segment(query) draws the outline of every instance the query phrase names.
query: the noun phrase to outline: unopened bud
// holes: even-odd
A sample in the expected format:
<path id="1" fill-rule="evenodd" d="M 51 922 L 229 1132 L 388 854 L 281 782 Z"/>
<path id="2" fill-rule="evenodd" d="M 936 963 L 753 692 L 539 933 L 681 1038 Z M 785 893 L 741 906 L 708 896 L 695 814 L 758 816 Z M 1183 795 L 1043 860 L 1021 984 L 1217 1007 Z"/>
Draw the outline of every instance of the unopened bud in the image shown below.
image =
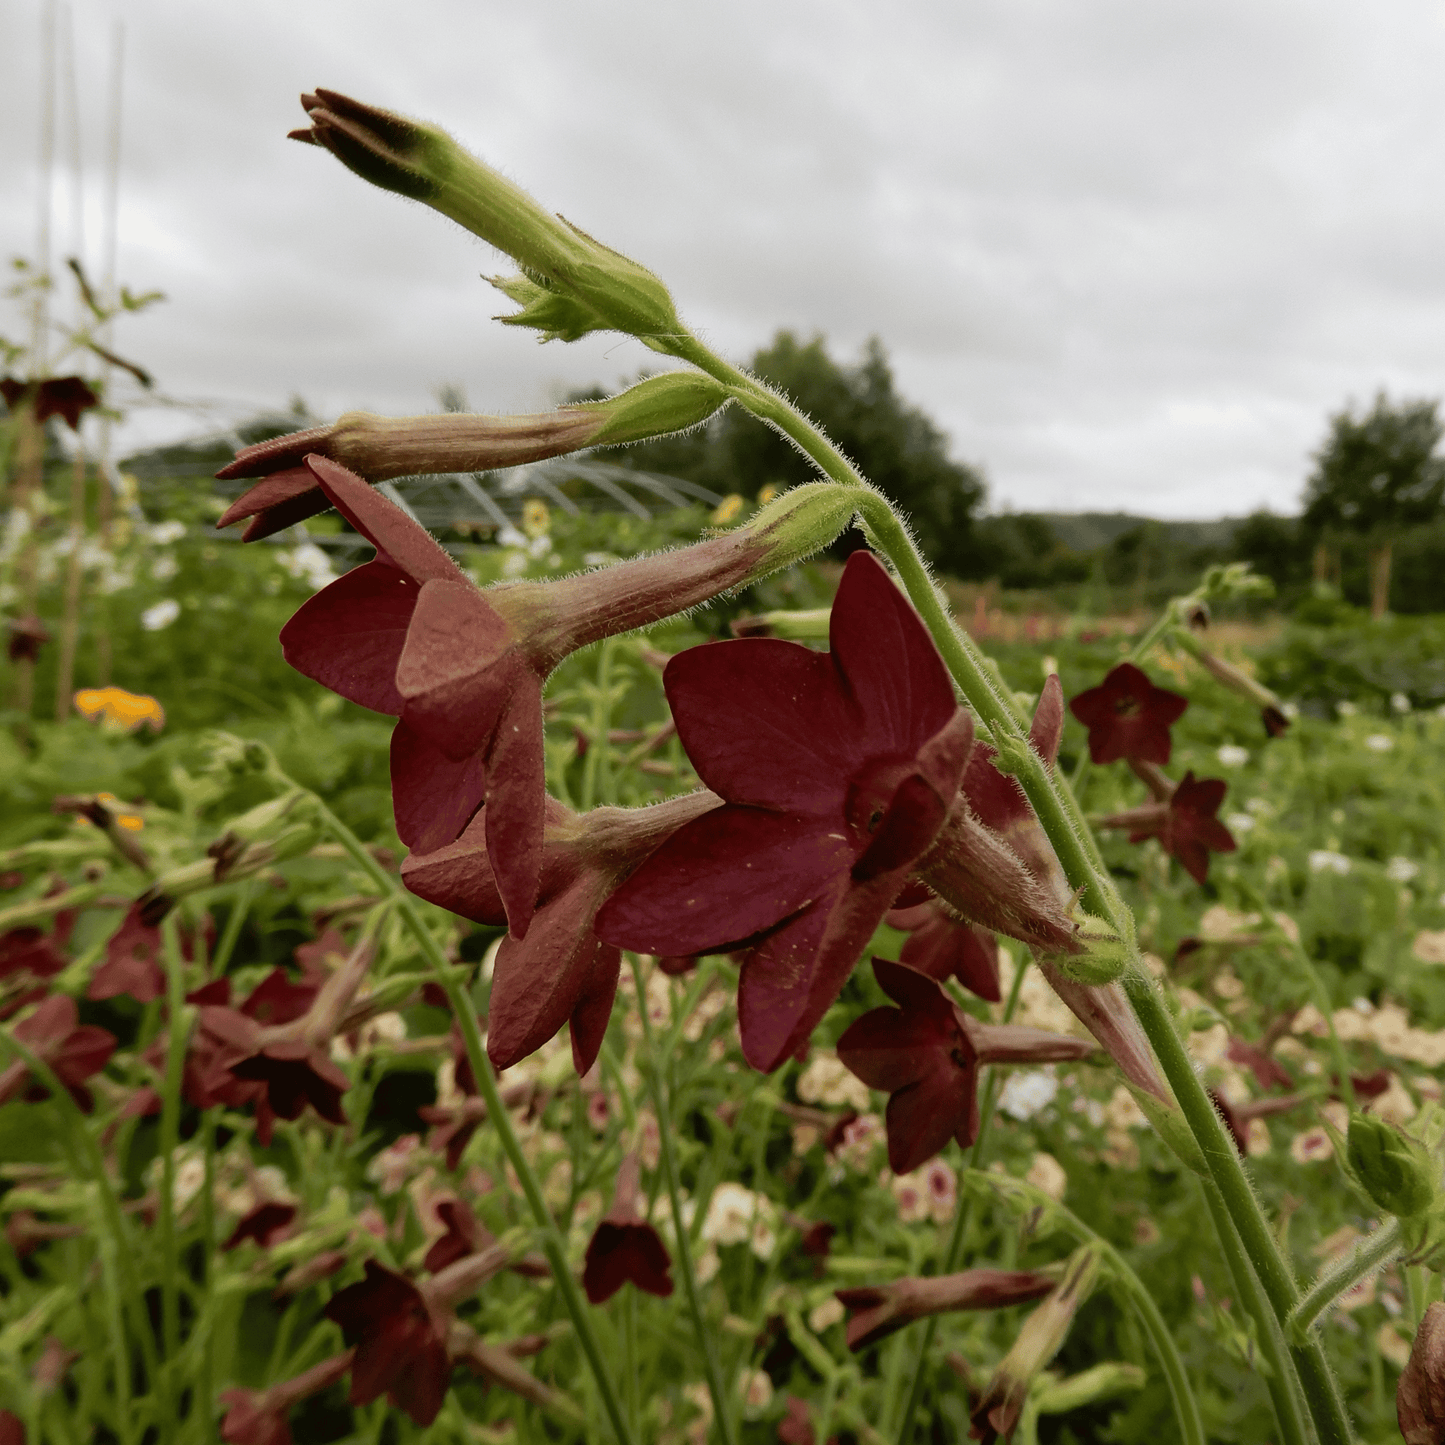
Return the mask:
<path id="1" fill-rule="evenodd" d="M 301 99 L 310 121 L 309 129 L 293 132 L 292 137 L 327 148 L 356 173 L 377 186 L 424 202 L 518 261 L 533 281 L 581 306 L 573 322 L 590 310 L 601 325 L 645 338 L 666 336 L 681 329 L 667 288 L 656 276 L 549 212 L 506 178 L 466 151 L 442 130 L 349 99 L 333 91 L 320 90 Z"/>
<path id="2" fill-rule="evenodd" d="M 1351 1118 L 1348 1129 L 1346 1155 L 1351 1170 L 1372 1201 L 1386 1213 L 1407 1217 L 1424 1213 L 1437 1198 L 1440 1169 L 1425 1146 L 1394 1125 L 1372 1114 L 1356 1114 Z"/>

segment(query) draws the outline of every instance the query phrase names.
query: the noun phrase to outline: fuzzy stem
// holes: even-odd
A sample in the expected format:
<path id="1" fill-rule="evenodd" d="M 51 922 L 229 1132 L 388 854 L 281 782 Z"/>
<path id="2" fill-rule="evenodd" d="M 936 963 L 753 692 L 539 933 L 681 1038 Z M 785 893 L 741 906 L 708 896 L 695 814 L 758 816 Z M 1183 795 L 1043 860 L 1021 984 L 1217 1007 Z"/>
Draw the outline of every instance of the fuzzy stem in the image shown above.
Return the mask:
<path id="1" fill-rule="evenodd" d="M 367 848 L 318 796 L 315 800 L 322 822 L 382 896 L 393 899 L 403 921 L 446 994 L 460 1028 L 470 1066 L 504 1150 L 522 1186 L 557 1288 L 587 1361 L 619 1445 L 631 1445 L 632 1436 L 622 1413 L 615 1386 L 566 1256 L 566 1244 L 550 1214 L 535 1173 L 520 1145 L 483 1044 L 476 1010 L 468 990 L 460 983 L 412 897 L 380 866 Z"/>
<path id="2" fill-rule="evenodd" d="M 688 1228 L 682 1216 L 677 1164 L 673 1143 L 669 1093 L 662 1078 L 663 1063 L 653 1046 L 653 1034 L 647 1006 L 646 984 L 638 957 L 631 955 L 638 1011 L 641 1018 L 649 1066 L 649 1084 L 659 1129 L 661 1158 L 668 1190 L 681 1271 L 693 1325 L 704 1356 L 704 1362 L 718 1433 L 725 1445 L 735 1445 L 736 1439 L 713 1338 L 704 1317 L 696 1279 Z"/>
<path id="3" fill-rule="evenodd" d="M 1313 1323 L 1344 1293 L 1387 1263 L 1401 1249 L 1401 1224 L 1399 1218 L 1393 1218 L 1358 1244 L 1349 1256 L 1324 1272 L 1302 1298 L 1285 1323 L 1290 1339 L 1298 1344 L 1304 1342 Z"/>

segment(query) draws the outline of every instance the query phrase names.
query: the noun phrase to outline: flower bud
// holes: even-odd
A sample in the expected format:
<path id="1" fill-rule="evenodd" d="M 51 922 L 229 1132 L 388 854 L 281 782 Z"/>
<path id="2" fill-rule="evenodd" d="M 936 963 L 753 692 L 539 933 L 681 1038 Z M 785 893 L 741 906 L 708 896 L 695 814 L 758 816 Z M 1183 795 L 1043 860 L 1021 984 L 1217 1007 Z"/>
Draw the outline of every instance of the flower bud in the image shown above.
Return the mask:
<path id="1" fill-rule="evenodd" d="M 1075 955 L 1061 954 L 1052 961 L 1062 976 L 1072 981 L 1092 986 L 1107 984 L 1119 979 L 1127 970 L 1130 950 L 1120 935 L 1103 920 L 1081 912 L 1076 914 L 1080 926 L 1074 940 L 1083 946 L 1084 952 Z"/>
<path id="2" fill-rule="evenodd" d="M 1425 1213 L 1437 1196 L 1440 1169 L 1426 1148 L 1399 1128 L 1374 1115 L 1357 1113 L 1350 1120 L 1347 1137 L 1347 1160 L 1352 1171 L 1373 1202 L 1386 1213 L 1407 1217 Z"/>
<path id="3" fill-rule="evenodd" d="M 328 89 L 301 97 L 311 125 L 291 137 L 327 148 L 354 172 L 379 187 L 422 201 L 517 260 L 533 284 L 573 302 L 572 328 L 590 312 L 597 318 L 588 330 L 603 326 L 646 338 L 665 336 L 681 330 L 671 298 L 659 278 L 538 205 L 531 197 L 468 152 L 443 131 L 355 101 Z"/>
<path id="4" fill-rule="evenodd" d="M 1407 1365 L 1400 1377 L 1397 1388 L 1397 1418 L 1400 1431 L 1407 1445 L 1440 1445 L 1445 1439 L 1445 1305 L 1437 1302 L 1429 1306 L 1418 1329 Z"/>
<path id="5" fill-rule="evenodd" d="M 921 1318 L 950 1311 L 1000 1309 L 1041 1298 L 1055 1287 L 1055 1275 L 1041 1272 L 977 1268 L 942 1276 L 901 1279 L 877 1286 L 836 1290 L 837 1299 L 853 1313 L 847 1324 L 848 1349 L 856 1353 Z"/>

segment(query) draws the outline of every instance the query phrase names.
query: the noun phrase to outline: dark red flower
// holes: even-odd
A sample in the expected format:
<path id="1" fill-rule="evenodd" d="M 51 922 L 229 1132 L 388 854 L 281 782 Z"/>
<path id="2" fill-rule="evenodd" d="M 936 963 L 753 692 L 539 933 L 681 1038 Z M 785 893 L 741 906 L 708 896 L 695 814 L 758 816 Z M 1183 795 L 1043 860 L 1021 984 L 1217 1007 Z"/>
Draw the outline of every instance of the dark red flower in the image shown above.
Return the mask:
<path id="1" fill-rule="evenodd" d="M 1231 1135 L 1240 1154 L 1246 1157 L 1248 1153 L 1249 1126 L 1252 1121 L 1291 1111 L 1307 1101 L 1304 1097 L 1296 1095 L 1276 1096 L 1240 1104 L 1231 1104 L 1219 1091 L 1209 1090 L 1209 1096 Z"/>
<path id="2" fill-rule="evenodd" d="M 275 1118 L 298 1119 L 308 1103 L 327 1122 L 338 1125 L 346 1123 L 340 1096 L 350 1088 L 351 1080 L 331 1059 L 325 1048 L 299 1038 L 262 1043 L 255 1053 L 230 1065 L 230 1071 L 236 1079 L 264 1083 L 265 1093 L 256 1098 L 257 1139 L 264 1148 L 271 1142 Z"/>
<path id="3" fill-rule="evenodd" d="M 78 429 L 82 413 L 100 404 L 100 398 L 81 376 L 52 377 L 40 381 L 22 382 L 8 376 L 0 379 L 0 392 L 12 414 L 20 402 L 33 396 L 36 422 L 43 423 L 55 414 L 61 416 L 73 431 Z"/>
<path id="4" fill-rule="evenodd" d="M 23 927 L 11 930 L 0 936 L 0 980 L 19 972 L 38 979 L 52 977 L 64 970 L 69 961 L 58 945 L 59 941 L 54 934 L 47 934 L 35 927 Z"/>
<path id="5" fill-rule="evenodd" d="M 33 662 L 37 660 L 42 646 L 51 640 L 51 635 L 41 619 L 33 612 L 22 617 L 10 619 L 6 624 L 8 636 L 7 645 L 7 655 L 10 662 L 25 660 Z"/>
<path id="6" fill-rule="evenodd" d="M 1089 729 L 1088 743 L 1093 763 L 1102 764 L 1129 758 L 1167 764 L 1172 749 L 1169 729 L 1188 707 L 1187 697 L 1153 685 L 1143 670 L 1130 663 L 1122 663 L 1111 670 L 1100 685 L 1076 696 L 1069 706 L 1075 717 Z"/>
<path id="7" fill-rule="evenodd" d="M 852 1288 L 836 1291 L 837 1298 L 852 1313 L 847 1323 L 846 1337 L 849 1349 L 855 1353 L 881 1340 L 918 1319 L 945 1312 L 1000 1309 L 1041 1298 L 1053 1289 L 1057 1280 L 1052 1275 L 1031 1271 L 1012 1271 L 990 1268 L 978 1268 L 941 1276 L 901 1279 L 879 1286 Z"/>
<path id="8" fill-rule="evenodd" d="M 762 520 L 694 546 L 547 583 L 522 582 L 478 590 L 427 532 L 359 478 L 326 459 L 312 456 L 305 463 L 346 519 L 377 548 L 377 558 L 332 583 L 302 607 L 280 634 L 286 658 L 298 670 L 364 707 L 400 717 L 391 748 L 393 798 L 399 836 L 414 851 L 426 852 L 456 840 L 485 799 L 488 847 L 512 932 L 522 938 L 532 920 L 541 865 L 544 787 L 541 688 L 548 674 L 574 650 L 684 610 L 785 561 Z"/>
<path id="9" fill-rule="evenodd" d="M 1288 1089 L 1293 1086 L 1293 1078 L 1285 1068 L 1272 1056 L 1259 1047 L 1236 1035 L 1230 1035 L 1225 1056 L 1232 1062 L 1250 1068 L 1261 1090 L 1276 1088 Z"/>
<path id="10" fill-rule="evenodd" d="M 727 805 L 676 832 L 614 895 L 598 914 L 598 934 L 612 944 L 662 956 L 720 952 L 751 940 L 741 965 L 738 1009 L 744 1052 L 752 1065 L 768 1072 L 802 1047 L 830 1005 L 918 859 L 934 843 L 955 796 L 973 740 L 969 716 L 956 706 L 951 680 L 924 625 L 875 558 L 859 551 L 849 558 L 831 612 L 829 653 L 769 637 L 730 640 L 688 650 L 669 661 L 663 678 L 679 737 L 703 780 Z"/>
<path id="11" fill-rule="evenodd" d="M 670 1296 L 675 1286 L 669 1275 L 671 1258 L 655 1228 L 643 1219 L 637 1209 L 640 1169 L 638 1155 L 634 1152 L 626 1155 L 617 1177 L 612 1208 L 595 1229 L 586 1251 L 583 1281 L 589 1300 L 595 1305 L 603 1303 L 630 1281 L 639 1289 L 660 1297 Z"/>
<path id="12" fill-rule="evenodd" d="M 141 920 L 139 904 L 133 903 L 107 944 L 106 959 L 92 975 L 87 997 L 93 1000 L 101 1000 L 127 993 L 139 1002 L 148 1003 L 163 995 L 166 988 L 165 973 L 159 960 L 162 946 L 160 928 L 148 926 Z"/>
<path id="13" fill-rule="evenodd" d="M 1217 815 L 1228 787 L 1223 779 L 1196 779 L 1191 769 L 1173 790 L 1168 802 L 1155 802 L 1103 818 L 1099 826 L 1128 830 L 1131 844 L 1156 836 L 1165 851 L 1179 860 L 1189 874 L 1201 885 L 1207 880 L 1210 852 L 1234 852 L 1237 846 L 1233 837 Z"/>
<path id="14" fill-rule="evenodd" d="M 102 1071 L 118 1043 L 114 1036 L 101 1027 L 79 1024 L 76 1001 L 68 995 L 53 995 L 42 1002 L 34 1013 L 14 1027 L 13 1036 L 46 1063 L 85 1114 L 93 1111 L 93 1098 L 83 1081 Z M 0 1072 L 0 1105 L 20 1095 L 31 1102 L 49 1098 L 47 1086 L 30 1079 L 29 1067 L 23 1059 L 16 1059 Z"/>
<path id="15" fill-rule="evenodd" d="M 301 1375 L 259 1391 L 232 1389 L 222 1391 L 218 1398 L 228 1409 L 221 1426 L 220 1437 L 230 1445 L 291 1445 L 292 1438 L 287 1419 L 290 1410 L 303 1399 L 323 1391 L 342 1378 L 352 1366 L 354 1351 L 349 1350 L 323 1361 Z"/>
<path id="16" fill-rule="evenodd" d="M 789 1394 L 786 1399 L 787 1415 L 778 1425 L 777 1438 L 781 1445 L 817 1445 L 816 1433 L 812 1423 L 812 1412 L 807 1403 L 799 1397 Z M 826 1445 L 838 1445 L 839 1436 L 830 1436 Z"/>
<path id="17" fill-rule="evenodd" d="M 323 1312 L 340 1326 L 346 1343 L 355 1347 L 349 1403 L 364 1405 L 385 1394 L 393 1405 L 404 1410 L 417 1425 L 429 1426 L 435 1419 L 446 1395 L 451 1369 L 446 1342 L 446 1320 L 410 1281 L 369 1258 L 365 1264 L 365 1280 L 338 1291 Z"/>
<path id="18" fill-rule="evenodd" d="M 294 1021 L 306 1014 L 314 1002 L 320 988 L 320 982 L 293 983 L 284 969 L 276 967 L 254 988 L 240 1008 L 241 1013 L 263 1025 L 282 1024 Z"/>
<path id="19" fill-rule="evenodd" d="M 991 932 L 951 916 L 940 900 L 934 899 L 910 908 L 893 908 L 885 918 L 889 925 L 911 935 L 900 953 L 900 961 L 940 981 L 954 976 L 963 987 L 991 1003 L 1001 1000 L 997 941 Z"/>
<path id="20" fill-rule="evenodd" d="M 12 1411 L 0 1409 L 0 1445 L 26 1445 L 26 1432 L 23 1422 Z"/>
<path id="21" fill-rule="evenodd" d="M 297 1212 L 295 1205 L 273 1200 L 264 1200 L 242 1217 L 229 1237 L 221 1246 L 222 1251 L 230 1251 L 247 1239 L 254 1241 L 261 1249 L 268 1249 L 288 1236 Z"/>
<path id="22" fill-rule="evenodd" d="M 609 893 L 671 833 L 719 806 L 715 796 L 700 791 L 641 809 L 598 808 L 581 817 L 548 797 L 537 904 L 529 929 L 513 929 L 497 953 L 489 1005 L 488 1054 L 497 1070 L 508 1068 L 544 1044 L 570 1021 L 574 1064 L 581 1075 L 595 1063 L 611 1012 L 620 964 L 620 949 L 603 941 L 594 930 L 594 918 Z M 413 854 L 403 863 L 402 880 L 413 893 L 476 922 L 496 925 L 505 921 L 504 900 L 492 870 L 487 805 L 456 842 L 426 854 Z"/>
<path id="23" fill-rule="evenodd" d="M 977 1093 L 978 1069 L 983 1064 L 1055 1061 L 1083 1058 L 1093 1052 L 1093 1043 L 1020 1026 L 984 1024 L 957 1008 L 932 978 L 903 965 L 877 958 L 872 963 L 880 986 L 902 1007 L 874 1009 L 853 1022 L 837 1042 L 839 1060 L 868 1086 L 891 1094 L 886 1113 L 890 1168 L 897 1174 L 909 1173 L 940 1152 L 952 1136 L 965 1148 L 974 1141 L 979 1125 Z"/>
<path id="24" fill-rule="evenodd" d="M 494 1237 L 462 1200 L 444 1200 L 435 1207 L 437 1215 L 447 1227 L 447 1233 L 433 1243 L 425 1257 L 424 1266 L 428 1272 L 436 1274 L 460 1258 L 491 1248 L 496 1242 Z"/>

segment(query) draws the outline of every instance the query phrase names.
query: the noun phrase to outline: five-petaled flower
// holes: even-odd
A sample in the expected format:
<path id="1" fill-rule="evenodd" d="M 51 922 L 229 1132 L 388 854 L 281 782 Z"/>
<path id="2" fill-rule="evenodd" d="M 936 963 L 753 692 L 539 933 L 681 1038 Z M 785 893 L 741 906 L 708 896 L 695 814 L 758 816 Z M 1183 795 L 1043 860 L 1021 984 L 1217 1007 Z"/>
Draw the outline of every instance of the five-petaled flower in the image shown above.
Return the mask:
<path id="1" fill-rule="evenodd" d="M 1210 852 L 1234 852 L 1237 846 L 1233 836 L 1217 815 L 1228 787 L 1223 779 L 1196 779 L 1191 769 L 1173 789 L 1167 802 L 1158 801 L 1100 819 L 1099 826 L 1114 829 L 1128 829 L 1130 842 L 1137 843 L 1156 836 L 1165 852 L 1178 859 L 1190 875 L 1201 885 L 1207 880 Z"/>
<path id="2" fill-rule="evenodd" d="M 897 1174 L 909 1173 L 940 1152 L 952 1136 L 964 1147 L 972 1143 L 979 1129 L 978 1070 L 983 1064 L 1058 1061 L 1082 1058 L 1093 1052 L 1093 1043 L 1022 1026 L 983 1024 L 955 1006 L 934 979 L 903 965 L 875 958 L 872 965 L 879 984 L 900 1007 L 874 1009 L 854 1021 L 839 1039 L 836 1052 L 845 1065 L 870 1087 L 890 1093 L 886 1117 L 890 1168 Z"/>
<path id="3" fill-rule="evenodd" d="M 48 1067 L 84 1113 L 92 1112 L 94 1098 L 83 1082 L 103 1070 L 118 1042 L 110 1032 L 94 1025 L 79 1025 L 76 1001 L 68 995 L 54 995 L 41 1002 L 35 1012 L 13 1027 L 13 1036 Z M 49 1098 L 49 1088 L 31 1077 L 29 1062 L 17 1057 L 0 1072 L 0 1105 L 20 1096 L 32 1102 Z"/>
<path id="4" fill-rule="evenodd" d="M 661 956 L 721 952 L 744 944 L 738 1004 L 744 1053 L 753 1066 L 769 1072 L 805 1045 L 921 855 L 934 843 L 956 794 L 973 740 L 970 718 L 956 703 L 950 678 L 925 627 L 876 559 L 857 551 L 848 560 L 832 609 L 829 653 L 770 637 L 730 640 L 682 652 L 668 663 L 663 680 L 681 741 L 703 781 L 726 805 L 680 829 L 639 868 L 598 913 L 597 932 L 608 943 Z"/>
<path id="5" fill-rule="evenodd" d="M 1092 761 L 1100 765 L 1126 758 L 1163 764 L 1168 762 L 1171 750 L 1170 726 L 1185 712 L 1189 701 L 1182 695 L 1154 686 L 1142 669 L 1126 661 L 1113 668 L 1100 685 L 1076 696 L 1069 705 L 1075 717 L 1089 729 L 1088 742 Z"/>
<path id="6" fill-rule="evenodd" d="M 795 489 L 747 527 L 678 551 L 645 557 L 549 583 L 517 582 L 478 590 L 430 535 L 354 474 L 320 456 L 305 459 L 325 493 L 355 528 L 378 549 L 374 560 L 338 579 L 303 605 L 282 631 L 283 650 L 290 665 L 353 702 L 400 718 L 390 750 L 397 833 L 410 848 L 423 853 L 455 841 L 485 800 L 486 841 L 511 933 L 521 939 L 532 921 L 542 860 L 545 797 L 541 692 L 546 677 L 567 655 L 600 639 L 655 622 L 794 560 L 793 515 L 806 488 Z"/>
<path id="7" fill-rule="evenodd" d="M 674 1286 L 669 1274 L 671 1259 L 656 1229 L 642 1218 L 637 1208 L 640 1171 L 639 1157 L 635 1151 L 625 1157 L 617 1176 L 612 1207 L 596 1228 L 586 1250 L 583 1283 L 592 1304 L 603 1303 L 630 1281 L 639 1289 L 661 1297 L 671 1296 Z"/>
<path id="8" fill-rule="evenodd" d="M 488 1053 L 496 1069 L 507 1069 L 551 1039 L 569 1021 L 574 1061 L 579 1075 L 587 1072 L 596 1060 L 611 1012 L 620 966 L 620 950 L 598 937 L 593 920 L 610 891 L 675 830 L 719 807 L 716 796 L 700 791 L 640 809 L 599 808 L 580 816 L 548 797 L 537 904 L 524 939 L 516 928 L 502 941 L 495 963 L 489 1008 Z M 488 803 L 456 842 L 426 854 L 413 854 L 402 866 L 403 881 L 413 893 L 476 922 L 497 926 L 507 920 L 501 889 L 493 871 Z"/>

